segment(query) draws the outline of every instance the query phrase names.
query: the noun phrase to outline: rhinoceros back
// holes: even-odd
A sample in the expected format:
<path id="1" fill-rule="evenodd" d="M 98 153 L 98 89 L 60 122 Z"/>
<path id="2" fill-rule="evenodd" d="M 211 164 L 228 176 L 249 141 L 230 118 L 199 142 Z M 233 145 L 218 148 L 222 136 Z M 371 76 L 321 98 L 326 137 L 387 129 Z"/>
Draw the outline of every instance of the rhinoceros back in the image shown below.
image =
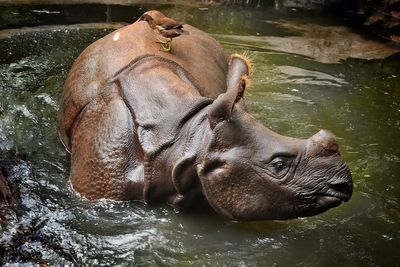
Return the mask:
<path id="1" fill-rule="evenodd" d="M 69 139 L 74 122 L 85 107 L 94 100 L 108 94 L 109 87 L 107 85 L 114 75 L 136 58 L 148 54 L 158 55 L 174 61 L 185 69 L 193 77 L 201 95 L 214 98 L 226 90 L 226 75 L 228 67 L 228 60 L 221 47 L 215 40 L 205 33 L 189 25 L 183 26 L 189 34 L 173 39 L 173 53 L 168 53 L 161 51 L 160 46 L 156 41 L 161 37 L 149 27 L 147 23 L 142 21 L 117 30 L 98 40 L 85 49 L 72 66 L 65 83 L 60 105 L 59 119 L 60 131 L 60 137 L 67 149 L 71 149 Z"/>

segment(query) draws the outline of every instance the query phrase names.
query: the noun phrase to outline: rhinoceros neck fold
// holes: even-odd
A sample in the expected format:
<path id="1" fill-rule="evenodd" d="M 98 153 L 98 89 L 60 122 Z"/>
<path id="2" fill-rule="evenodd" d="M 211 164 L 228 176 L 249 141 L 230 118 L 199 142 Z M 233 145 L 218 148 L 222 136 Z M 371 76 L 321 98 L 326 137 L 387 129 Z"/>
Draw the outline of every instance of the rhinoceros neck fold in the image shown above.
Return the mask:
<path id="1" fill-rule="evenodd" d="M 173 198 L 179 195 L 185 194 L 179 186 L 175 182 L 172 174 L 177 162 L 187 159 L 193 160 L 193 165 L 195 165 L 198 158 L 202 156 L 205 147 L 204 142 L 207 138 L 210 132 L 209 127 L 204 127 L 206 120 L 206 110 L 211 101 L 203 101 L 196 103 L 182 118 L 170 134 L 155 150 L 145 154 L 144 163 L 144 187 L 143 198 L 146 203 L 162 203 L 167 201 L 173 203 L 175 207 L 179 206 Z M 199 188 L 192 187 L 195 190 Z M 184 178 L 189 179 L 189 177 Z"/>
<path id="2" fill-rule="evenodd" d="M 179 64 L 159 56 L 147 55 L 133 61 L 117 73 L 110 82 L 118 84 L 120 94 L 131 114 L 142 150 L 144 154 L 143 160 L 144 170 L 144 193 L 143 197 L 146 202 L 163 201 L 164 196 L 175 190 L 171 181 L 171 175 L 173 164 L 173 160 L 178 158 L 181 152 L 179 146 L 186 146 L 179 141 L 184 139 L 187 143 L 191 143 L 181 136 L 186 127 L 200 111 L 213 102 L 213 100 L 201 96 L 196 81 Z"/>

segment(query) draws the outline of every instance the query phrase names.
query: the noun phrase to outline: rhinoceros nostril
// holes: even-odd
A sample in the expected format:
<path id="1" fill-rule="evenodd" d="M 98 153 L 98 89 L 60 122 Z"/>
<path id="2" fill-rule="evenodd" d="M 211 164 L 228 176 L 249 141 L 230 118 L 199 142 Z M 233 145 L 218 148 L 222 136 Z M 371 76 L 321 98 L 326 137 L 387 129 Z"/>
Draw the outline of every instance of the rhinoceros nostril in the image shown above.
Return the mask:
<path id="1" fill-rule="evenodd" d="M 331 184 L 330 187 L 331 188 L 335 190 L 336 191 L 340 192 L 344 192 L 348 191 L 348 185 L 344 183 L 339 183 L 341 184 Z"/>
<path id="2" fill-rule="evenodd" d="M 329 184 L 329 187 L 335 191 L 335 192 L 340 194 L 341 198 L 345 201 L 349 200 L 352 194 L 352 188 L 351 184 L 343 182 L 341 183 L 337 183 Z"/>

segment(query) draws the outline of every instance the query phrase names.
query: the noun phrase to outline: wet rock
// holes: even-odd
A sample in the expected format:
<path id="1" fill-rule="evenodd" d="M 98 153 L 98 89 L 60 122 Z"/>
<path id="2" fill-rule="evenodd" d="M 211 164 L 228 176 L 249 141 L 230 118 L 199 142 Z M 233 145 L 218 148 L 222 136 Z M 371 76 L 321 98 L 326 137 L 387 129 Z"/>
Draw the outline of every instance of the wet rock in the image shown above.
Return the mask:
<path id="1" fill-rule="evenodd" d="M 7 212 L 11 203 L 12 206 L 12 203 L 16 201 L 15 200 L 12 195 L 8 180 L 4 176 L 4 175 L 0 170 L 0 222 L 1 222 L 5 221 Z"/>
<path id="2" fill-rule="evenodd" d="M 11 210 L 16 210 L 18 206 L 19 202 L 19 194 L 17 189 L 15 185 L 12 184 L 4 173 L 4 171 L 0 170 L 0 223 L 1 223 L 5 222 L 10 211 Z"/>
<path id="3" fill-rule="evenodd" d="M 22 207 L 21 203 L 20 192 L 18 185 L 20 176 L 18 172 L 18 167 L 22 164 L 26 164 L 24 159 L 23 159 L 14 152 L 0 152 L 0 266 L 10 249 L 20 246 L 24 242 L 26 234 L 28 228 L 18 223 L 19 213 Z M 12 231 L 8 231 L 7 228 L 12 228 Z"/>
<path id="4" fill-rule="evenodd" d="M 400 44 L 400 0 L 387 0 L 379 1 L 365 0 L 361 0 L 357 2 L 357 14 L 361 19 L 364 26 L 369 30 L 375 34 Z"/>
<path id="5" fill-rule="evenodd" d="M 19 202 L 19 194 L 16 186 L 10 181 L 8 177 L 9 167 L 19 159 L 15 155 L 10 158 L 1 161 L 0 164 L 0 223 L 4 223 L 7 219 L 9 212 L 13 210 L 14 212 L 18 208 Z"/>

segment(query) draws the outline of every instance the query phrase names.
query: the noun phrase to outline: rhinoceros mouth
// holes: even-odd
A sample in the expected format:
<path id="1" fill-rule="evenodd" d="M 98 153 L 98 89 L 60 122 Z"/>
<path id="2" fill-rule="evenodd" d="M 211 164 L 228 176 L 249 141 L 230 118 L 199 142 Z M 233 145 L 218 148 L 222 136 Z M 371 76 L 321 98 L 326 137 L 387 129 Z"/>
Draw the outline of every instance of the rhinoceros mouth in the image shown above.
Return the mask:
<path id="1" fill-rule="evenodd" d="M 329 208 L 337 207 L 345 200 L 337 196 L 326 195 L 322 195 L 317 197 L 317 204 L 322 207 L 330 209 Z"/>
<path id="2" fill-rule="evenodd" d="M 323 194 L 319 195 L 316 195 L 303 198 L 300 202 L 302 202 L 298 207 L 298 217 L 307 217 L 319 214 L 330 209 L 339 206 L 343 202 L 347 202 L 349 198 L 346 196 L 338 195 Z"/>

